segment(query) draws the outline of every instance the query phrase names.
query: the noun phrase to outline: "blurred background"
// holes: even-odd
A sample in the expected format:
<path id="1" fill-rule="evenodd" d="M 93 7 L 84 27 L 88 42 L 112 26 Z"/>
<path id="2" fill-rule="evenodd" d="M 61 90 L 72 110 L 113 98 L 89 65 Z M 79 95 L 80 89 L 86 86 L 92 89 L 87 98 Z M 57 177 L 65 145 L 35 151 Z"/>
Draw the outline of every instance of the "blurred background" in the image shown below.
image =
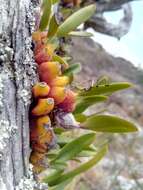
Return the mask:
<path id="1" fill-rule="evenodd" d="M 143 14 L 143 0 L 100 0 L 96 1 L 91 0 L 87 1 L 82 1 L 82 5 L 85 5 L 91 2 L 96 2 L 97 8 L 96 14 L 83 26 L 95 35 L 92 39 L 82 38 L 73 38 L 73 44 L 71 52 L 75 60 L 82 63 L 82 69 L 81 74 L 76 77 L 77 82 L 88 83 L 92 80 L 96 80 L 100 76 L 108 76 L 114 81 L 128 81 L 134 84 L 133 88 L 124 91 L 120 93 L 119 92 L 112 96 L 107 103 L 101 104 L 88 110 L 88 112 L 95 112 L 95 110 L 101 111 L 107 107 L 106 113 L 111 113 L 130 120 L 136 123 L 140 130 L 138 133 L 123 135 L 112 135 L 108 134 L 104 135 L 98 135 L 98 140 L 102 142 L 107 137 L 110 142 L 110 146 L 108 154 L 97 166 L 79 178 L 75 180 L 75 185 L 73 182 L 73 186 L 68 187 L 68 189 L 87 190 L 143 190 L 143 133 L 142 129 L 143 123 L 143 61 L 143 24 L 142 20 Z"/>

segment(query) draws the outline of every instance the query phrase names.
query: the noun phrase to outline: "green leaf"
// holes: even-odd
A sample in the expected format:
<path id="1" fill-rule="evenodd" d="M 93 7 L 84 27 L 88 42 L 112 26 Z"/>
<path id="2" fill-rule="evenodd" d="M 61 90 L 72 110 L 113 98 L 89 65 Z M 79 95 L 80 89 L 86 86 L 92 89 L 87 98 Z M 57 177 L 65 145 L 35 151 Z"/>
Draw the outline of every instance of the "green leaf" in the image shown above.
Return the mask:
<path id="1" fill-rule="evenodd" d="M 75 114 L 79 114 L 83 112 L 89 107 L 97 103 L 107 100 L 107 97 L 105 96 L 100 96 L 102 95 L 96 96 L 96 95 L 94 96 L 88 96 L 83 98 L 79 97 L 81 98 L 77 101 L 76 107 L 74 113 Z"/>
<path id="2" fill-rule="evenodd" d="M 43 13 L 41 18 L 40 23 L 39 29 L 42 31 L 46 29 L 49 23 L 51 14 L 52 2 L 51 0 L 44 0 L 43 3 Z"/>
<path id="3" fill-rule="evenodd" d="M 91 37 L 94 35 L 92 33 L 84 31 L 73 31 L 67 34 L 70 36 L 77 37 Z"/>
<path id="4" fill-rule="evenodd" d="M 110 83 L 110 78 L 108 76 L 104 75 L 100 77 L 99 77 L 96 82 L 96 85 L 109 85 Z"/>
<path id="5" fill-rule="evenodd" d="M 59 39 L 58 38 L 54 36 L 55 37 L 49 38 L 47 38 L 47 44 L 52 44 L 52 45 L 54 49 L 54 50 L 58 48 L 59 48 Z"/>
<path id="6" fill-rule="evenodd" d="M 119 83 L 112 83 L 108 85 L 102 85 L 96 86 L 96 85 L 92 87 L 88 90 L 82 90 L 79 92 L 79 96 L 89 96 L 103 94 L 107 94 L 115 92 L 121 90 L 128 88 L 132 86 L 132 84 L 127 82 L 123 82 Z"/>
<path id="7" fill-rule="evenodd" d="M 56 54 L 53 56 L 53 61 L 55 61 L 59 62 L 59 63 L 64 65 L 67 66 L 69 64 L 64 60 L 66 59 L 64 59 L 60 56 Z"/>
<path id="8" fill-rule="evenodd" d="M 66 129 L 58 127 L 54 127 L 53 129 L 55 134 L 61 134 L 66 131 L 64 130 Z"/>
<path id="9" fill-rule="evenodd" d="M 87 116 L 83 114 L 75 114 L 74 116 L 76 120 L 77 121 L 81 123 L 85 122 L 87 118 Z"/>
<path id="10" fill-rule="evenodd" d="M 64 162 L 66 161 L 59 161 L 55 162 L 52 166 L 51 164 L 51 168 L 58 170 L 56 171 L 61 170 L 65 170 L 63 169 L 67 168 L 67 163 Z"/>
<path id="11" fill-rule="evenodd" d="M 50 187 L 49 190 L 64 190 L 67 185 L 71 182 L 71 179 L 70 179 L 68 180 L 67 180 L 61 183 L 60 184 L 53 187 Z"/>
<path id="12" fill-rule="evenodd" d="M 76 176 L 88 170 L 98 163 L 104 156 L 106 154 L 107 150 L 107 145 L 103 146 L 100 150 L 98 150 L 95 156 L 91 159 L 85 163 L 81 164 L 80 166 L 73 170 L 67 173 L 59 175 L 56 179 L 52 180 L 49 180 L 48 177 L 43 180 L 46 182 L 51 186 L 59 184 L 63 182 L 66 182 L 66 180 L 72 179 Z"/>
<path id="13" fill-rule="evenodd" d="M 47 176 L 43 181 L 46 183 L 50 182 L 48 181 L 53 181 L 57 179 L 63 172 L 65 170 L 49 170 L 49 173 L 51 174 L 47 175 Z"/>
<path id="14" fill-rule="evenodd" d="M 90 157 L 95 155 L 96 153 L 96 151 L 84 150 L 80 153 L 79 153 L 78 157 Z"/>
<path id="15" fill-rule="evenodd" d="M 57 36 L 60 37 L 62 37 L 68 35 L 68 33 L 69 33 L 75 29 L 81 24 L 87 20 L 94 14 L 96 6 L 95 8 L 95 5 L 90 5 L 88 6 L 83 8 L 74 13 L 65 20 L 60 26 L 57 32 Z"/>
<path id="16" fill-rule="evenodd" d="M 89 116 L 85 122 L 82 125 L 84 129 L 89 129 L 94 131 L 103 132 L 118 133 L 133 132 L 137 131 L 137 130 L 136 126 L 132 123 L 128 121 L 114 116 L 104 115 L 91 115 L 93 116 Z"/>
<path id="17" fill-rule="evenodd" d="M 60 0 L 52 0 L 52 4 L 59 3 Z"/>
<path id="18" fill-rule="evenodd" d="M 48 38 L 52 38 L 51 37 L 55 36 L 55 35 L 57 31 L 59 26 L 56 19 L 55 15 L 53 15 L 50 21 L 48 33 Z"/>
<path id="19" fill-rule="evenodd" d="M 74 140 L 74 136 L 73 138 L 68 136 L 60 135 L 58 135 L 57 138 L 57 143 L 61 146 L 63 146 L 73 140 Z"/>
<path id="20" fill-rule="evenodd" d="M 78 63 L 70 65 L 68 69 L 66 69 L 63 73 L 63 75 L 67 75 L 68 76 L 74 73 L 77 73 L 81 71 L 81 67 L 80 63 Z"/>
<path id="21" fill-rule="evenodd" d="M 52 149 L 48 151 L 46 155 L 47 155 L 48 159 L 54 159 L 57 155 L 59 151 L 59 149 Z"/>
<path id="22" fill-rule="evenodd" d="M 95 138 L 95 134 L 93 133 L 89 133 L 91 134 L 86 134 L 79 137 L 65 145 L 60 151 L 59 153 L 54 160 L 51 161 L 51 164 L 55 164 L 56 162 L 63 161 L 61 162 L 69 160 L 73 158 L 78 154 L 86 147 L 90 145 L 94 140 Z"/>

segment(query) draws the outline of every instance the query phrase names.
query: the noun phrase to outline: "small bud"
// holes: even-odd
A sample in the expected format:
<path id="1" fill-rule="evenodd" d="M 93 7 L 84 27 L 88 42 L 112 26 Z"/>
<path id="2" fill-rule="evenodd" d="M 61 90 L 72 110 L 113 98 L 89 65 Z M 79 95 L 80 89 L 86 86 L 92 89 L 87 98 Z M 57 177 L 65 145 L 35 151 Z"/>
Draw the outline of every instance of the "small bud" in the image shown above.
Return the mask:
<path id="1" fill-rule="evenodd" d="M 36 83 L 32 89 L 33 94 L 35 98 L 40 97 L 47 97 L 48 94 L 50 90 L 50 87 L 44 82 L 38 82 L 40 83 Z"/>
<path id="2" fill-rule="evenodd" d="M 73 112 L 75 108 L 76 95 L 73 91 L 69 90 L 67 90 L 66 95 L 66 96 L 63 102 L 58 105 L 59 109 L 60 108 L 65 112 Z"/>
<path id="3" fill-rule="evenodd" d="M 52 98 L 46 98 L 42 99 L 39 99 L 37 105 L 33 108 L 32 113 L 32 114 L 36 116 L 40 116 L 45 115 L 49 113 L 53 110 L 54 106 L 54 99 Z"/>
<path id="4" fill-rule="evenodd" d="M 39 67 L 39 71 L 38 69 L 41 81 L 43 81 L 47 83 L 49 83 L 55 78 L 59 75 L 61 74 L 61 68 L 59 63 L 57 62 L 46 62 L 42 63 Z"/>
<path id="5" fill-rule="evenodd" d="M 66 89 L 63 87 L 52 87 L 50 91 L 48 96 L 54 99 L 56 105 L 62 102 L 63 102 L 64 98 L 65 100 L 66 93 Z"/>
<path id="6" fill-rule="evenodd" d="M 52 86 L 59 86 L 63 87 L 69 84 L 70 80 L 69 81 L 69 77 L 65 76 L 59 76 L 61 77 L 57 77 L 50 82 L 49 85 Z"/>

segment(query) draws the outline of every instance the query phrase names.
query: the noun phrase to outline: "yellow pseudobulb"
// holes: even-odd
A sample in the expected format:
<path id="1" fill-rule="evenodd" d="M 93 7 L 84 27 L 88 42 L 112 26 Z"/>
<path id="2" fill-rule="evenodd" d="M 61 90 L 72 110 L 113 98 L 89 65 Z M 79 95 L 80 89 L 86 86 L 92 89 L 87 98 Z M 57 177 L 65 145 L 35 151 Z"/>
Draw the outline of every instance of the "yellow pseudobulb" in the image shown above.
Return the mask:
<path id="1" fill-rule="evenodd" d="M 66 94 L 66 89 L 63 87 L 56 87 L 54 86 L 53 88 L 52 86 L 48 96 L 54 99 L 56 105 L 62 102 L 63 102 L 64 98 L 65 100 Z"/>
<path id="2" fill-rule="evenodd" d="M 49 94 L 50 88 L 45 82 L 38 82 L 40 83 L 36 83 L 32 89 L 33 94 L 35 98 L 40 97 L 45 97 Z"/>
<path id="3" fill-rule="evenodd" d="M 45 115 L 49 113 L 53 110 L 54 106 L 54 99 L 52 98 L 42 98 L 44 99 L 39 99 L 37 104 L 32 110 L 32 115 L 39 116 Z"/>
<path id="4" fill-rule="evenodd" d="M 69 77 L 65 76 L 59 76 L 57 77 L 50 82 L 49 85 L 52 86 L 56 86 L 63 87 L 69 84 L 70 80 L 69 81 Z"/>
<path id="5" fill-rule="evenodd" d="M 48 84 L 54 79 L 61 74 L 61 65 L 57 62 L 46 62 L 42 63 L 40 66 L 39 64 L 39 68 L 38 70 L 41 81 L 43 81 L 47 83 Z"/>

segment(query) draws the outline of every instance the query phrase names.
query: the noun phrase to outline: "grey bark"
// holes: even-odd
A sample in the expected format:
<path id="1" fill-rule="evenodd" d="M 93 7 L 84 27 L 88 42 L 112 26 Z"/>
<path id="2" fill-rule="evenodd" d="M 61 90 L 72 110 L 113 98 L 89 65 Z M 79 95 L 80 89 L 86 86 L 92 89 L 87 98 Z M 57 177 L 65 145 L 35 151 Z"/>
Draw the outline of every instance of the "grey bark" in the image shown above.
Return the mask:
<path id="1" fill-rule="evenodd" d="M 26 186 L 22 188 L 22 180 L 26 179 L 30 179 L 29 174 L 29 157 L 30 153 L 29 142 L 29 122 L 28 118 L 29 112 L 29 108 L 31 100 L 31 87 L 37 79 L 36 72 L 36 66 L 33 59 L 33 54 L 31 48 L 31 33 L 34 28 L 34 12 L 37 5 L 39 1 L 23 0 L 0 0 L 0 189 L 3 190 L 26 189 Z M 29 189 L 32 190 L 31 189 L 29 185 Z"/>

